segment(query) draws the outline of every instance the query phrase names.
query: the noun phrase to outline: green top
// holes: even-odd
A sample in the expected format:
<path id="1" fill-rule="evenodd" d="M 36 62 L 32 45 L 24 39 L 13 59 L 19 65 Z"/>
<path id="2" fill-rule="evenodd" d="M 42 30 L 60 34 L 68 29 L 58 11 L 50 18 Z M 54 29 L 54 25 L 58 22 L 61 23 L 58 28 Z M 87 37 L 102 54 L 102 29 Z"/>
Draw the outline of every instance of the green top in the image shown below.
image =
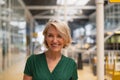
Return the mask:
<path id="1" fill-rule="evenodd" d="M 52 72 L 49 71 L 45 55 L 44 53 L 36 55 L 31 55 L 27 60 L 24 72 L 24 74 L 31 76 L 32 76 L 33 80 L 76 80 L 78 79 L 77 72 L 77 68 L 76 64 L 73 59 L 66 57 L 63 55 L 62 56 L 61 60 L 60 60 Z"/>

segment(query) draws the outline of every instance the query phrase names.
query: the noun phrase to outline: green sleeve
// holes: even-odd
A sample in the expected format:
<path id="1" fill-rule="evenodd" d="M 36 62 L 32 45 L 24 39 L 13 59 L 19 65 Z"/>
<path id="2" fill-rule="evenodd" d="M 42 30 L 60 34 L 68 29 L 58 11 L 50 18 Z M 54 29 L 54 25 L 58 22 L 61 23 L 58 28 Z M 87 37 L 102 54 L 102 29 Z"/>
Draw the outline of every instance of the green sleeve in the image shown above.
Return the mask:
<path id="1" fill-rule="evenodd" d="M 74 67 L 72 76 L 72 80 L 78 80 L 78 78 L 77 67 L 76 63 L 74 63 Z"/>
<path id="2" fill-rule="evenodd" d="M 24 74 L 31 76 L 33 75 L 32 72 L 33 74 L 33 69 L 32 71 L 33 67 L 32 69 L 33 63 L 33 56 L 35 55 L 32 55 L 27 59 L 24 71 Z"/>

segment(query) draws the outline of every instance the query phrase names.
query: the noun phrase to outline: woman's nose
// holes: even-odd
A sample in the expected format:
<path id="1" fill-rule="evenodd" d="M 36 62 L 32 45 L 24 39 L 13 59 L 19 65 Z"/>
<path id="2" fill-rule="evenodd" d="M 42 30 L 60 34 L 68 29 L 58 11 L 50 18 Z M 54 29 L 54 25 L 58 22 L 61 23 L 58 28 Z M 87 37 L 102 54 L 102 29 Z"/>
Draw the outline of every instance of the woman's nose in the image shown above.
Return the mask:
<path id="1" fill-rule="evenodd" d="M 53 39 L 53 42 L 57 42 L 57 38 L 55 36 Z"/>

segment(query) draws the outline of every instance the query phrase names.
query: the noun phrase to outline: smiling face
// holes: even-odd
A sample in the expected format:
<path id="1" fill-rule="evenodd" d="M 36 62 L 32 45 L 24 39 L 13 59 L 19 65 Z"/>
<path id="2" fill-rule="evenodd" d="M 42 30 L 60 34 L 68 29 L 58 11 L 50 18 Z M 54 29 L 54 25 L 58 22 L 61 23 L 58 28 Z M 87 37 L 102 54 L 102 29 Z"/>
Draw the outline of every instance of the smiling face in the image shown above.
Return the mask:
<path id="1" fill-rule="evenodd" d="M 56 46 L 54 48 L 60 49 L 59 52 L 60 50 L 61 52 L 61 48 L 65 48 L 68 47 L 71 42 L 72 39 L 71 38 L 70 29 L 66 22 L 54 20 L 53 18 L 53 20 L 49 20 L 46 24 L 44 31 L 43 29 L 43 34 L 45 38 L 44 39 L 44 43 L 46 48 L 48 49 L 52 49 L 53 46 L 49 43 L 55 43 L 56 45 L 57 46 L 53 45 Z M 55 41 L 51 40 L 54 39 L 55 39 Z M 50 37 L 49 35 L 50 33 Z"/>
<path id="2" fill-rule="evenodd" d="M 64 46 L 65 42 L 63 38 L 60 34 L 60 33 L 54 26 L 50 25 L 47 31 L 45 38 L 46 42 L 48 46 L 48 50 L 52 51 L 53 52 L 60 52 L 61 50 Z"/>

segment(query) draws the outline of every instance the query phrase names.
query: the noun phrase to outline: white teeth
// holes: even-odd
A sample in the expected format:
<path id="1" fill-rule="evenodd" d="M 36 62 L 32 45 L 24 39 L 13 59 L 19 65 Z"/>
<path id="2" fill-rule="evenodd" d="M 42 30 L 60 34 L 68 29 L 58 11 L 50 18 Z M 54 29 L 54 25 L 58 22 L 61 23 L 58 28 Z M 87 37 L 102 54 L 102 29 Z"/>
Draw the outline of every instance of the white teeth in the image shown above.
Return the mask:
<path id="1" fill-rule="evenodd" d="M 52 46 L 57 47 L 59 45 L 57 44 L 52 44 Z"/>

